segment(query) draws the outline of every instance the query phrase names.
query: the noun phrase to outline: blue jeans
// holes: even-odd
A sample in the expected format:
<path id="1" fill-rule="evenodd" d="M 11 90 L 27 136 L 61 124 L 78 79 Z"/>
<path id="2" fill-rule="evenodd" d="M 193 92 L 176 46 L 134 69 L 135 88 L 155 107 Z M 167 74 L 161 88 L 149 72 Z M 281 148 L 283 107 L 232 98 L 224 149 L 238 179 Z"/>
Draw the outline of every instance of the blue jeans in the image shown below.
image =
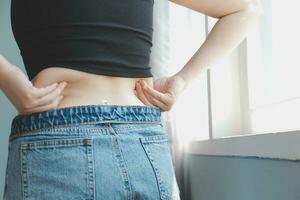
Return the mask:
<path id="1" fill-rule="evenodd" d="M 169 139 L 161 122 L 161 112 L 158 107 L 133 105 L 81 105 L 34 113 L 27 115 L 16 115 L 12 121 L 9 139 L 8 156 L 5 181 L 4 200 L 97 200 L 179 200 L 179 190 L 175 175 L 169 147 Z"/>

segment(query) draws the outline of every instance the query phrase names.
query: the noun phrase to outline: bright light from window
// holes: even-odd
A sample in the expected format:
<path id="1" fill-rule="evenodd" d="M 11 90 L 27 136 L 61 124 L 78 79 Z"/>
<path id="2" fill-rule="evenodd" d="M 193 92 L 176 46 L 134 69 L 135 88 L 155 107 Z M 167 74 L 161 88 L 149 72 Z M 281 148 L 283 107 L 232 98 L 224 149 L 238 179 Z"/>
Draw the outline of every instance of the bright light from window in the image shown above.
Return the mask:
<path id="1" fill-rule="evenodd" d="M 300 29 L 295 20 L 300 18 L 300 13 L 297 11 L 300 5 L 299 1 L 275 1 L 263 0 L 265 13 L 260 28 L 249 37 L 248 50 L 248 55 L 249 63 L 248 67 L 249 83 L 250 107 L 252 110 L 252 127 L 254 132 L 271 132 L 300 129 L 300 124 L 296 122 L 297 116 L 299 112 L 300 102 L 300 92 L 299 88 L 300 82 L 300 66 L 298 48 L 300 41 L 299 37 Z"/>
<path id="2" fill-rule="evenodd" d="M 208 116 L 207 94 L 206 73 L 203 73 L 201 77 L 195 81 L 183 92 L 172 110 L 174 114 L 176 130 L 178 134 L 180 146 L 186 146 L 191 141 L 205 139 L 209 139 Z M 170 63 L 173 75 L 181 69 L 200 46 L 205 39 L 204 20 L 204 15 L 175 4 L 170 4 Z"/>

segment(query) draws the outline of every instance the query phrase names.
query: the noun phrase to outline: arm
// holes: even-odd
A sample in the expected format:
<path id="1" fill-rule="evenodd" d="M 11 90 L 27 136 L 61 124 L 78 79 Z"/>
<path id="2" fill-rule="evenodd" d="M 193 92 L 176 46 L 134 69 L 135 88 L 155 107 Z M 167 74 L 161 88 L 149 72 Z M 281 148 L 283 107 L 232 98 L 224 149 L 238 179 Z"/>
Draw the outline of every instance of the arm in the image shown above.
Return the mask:
<path id="1" fill-rule="evenodd" d="M 257 25 L 263 12 L 263 10 L 259 0 L 170 0 L 170 1 L 183 6 L 215 18 L 219 18 L 217 22 L 209 33 L 205 41 L 180 71 L 175 74 L 175 75 L 183 78 L 188 83 L 197 78 L 203 70 L 225 56 L 238 46 L 241 41 L 246 37 L 248 32 Z"/>
<path id="2" fill-rule="evenodd" d="M 3 84 L 4 84 L 6 77 L 7 79 L 8 74 L 13 73 L 14 67 L 16 66 L 14 66 L 10 63 L 0 54 L 0 90 L 2 90 L 4 86 Z"/>
<path id="3" fill-rule="evenodd" d="M 154 88 L 148 87 L 143 87 L 145 84 L 137 82 L 136 87 L 136 94 L 140 100 L 147 105 L 155 105 L 161 108 L 162 111 L 169 111 L 183 90 L 191 81 L 196 79 L 203 70 L 229 53 L 245 38 L 247 34 L 258 22 L 262 13 L 262 9 L 259 0 L 169 0 L 175 3 L 205 14 L 212 17 L 219 19 L 204 42 L 182 69 L 174 75 L 170 77 L 157 79 L 154 83 Z"/>
<path id="4" fill-rule="evenodd" d="M 23 71 L 19 68 L 8 61 L 0 54 L 0 88 L 1 90 L 15 107 L 18 111 L 18 114 L 26 114 L 43 111 L 51 109 L 55 109 L 62 99 L 62 95 L 63 90 L 66 85 L 66 82 L 54 83 L 48 86 L 40 88 L 35 87 L 30 81 Z"/>

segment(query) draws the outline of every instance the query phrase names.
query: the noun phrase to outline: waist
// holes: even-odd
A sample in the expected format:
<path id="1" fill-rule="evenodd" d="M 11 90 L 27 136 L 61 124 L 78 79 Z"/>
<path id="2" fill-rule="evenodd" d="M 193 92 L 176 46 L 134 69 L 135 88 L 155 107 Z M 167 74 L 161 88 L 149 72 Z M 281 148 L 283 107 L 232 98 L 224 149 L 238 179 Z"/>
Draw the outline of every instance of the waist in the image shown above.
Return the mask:
<path id="1" fill-rule="evenodd" d="M 66 81 L 68 84 L 62 93 L 63 97 L 57 108 L 61 108 L 66 107 L 82 105 L 101 105 L 105 104 L 112 105 L 137 105 L 146 106 L 134 93 L 135 85 L 137 80 L 141 79 L 145 80 L 149 86 L 153 87 L 153 77 L 140 78 L 122 77 L 111 76 L 88 73 L 76 70 L 59 67 L 51 66 L 41 71 L 34 77 L 32 81 L 34 86 L 39 87 L 44 87 L 53 83 L 56 82 Z"/>
<path id="2" fill-rule="evenodd" d="M 11 125 L 11 132 L 9 138 L 11 140 L 16 137 L 41 133 L 45 130 L 50 130 L 49 133 L 57 134 L 62 133 L 60 134 L 66 133 L 66 128 L 69 127 L 72 133 L 77 134 L 76 129 L 81 133 L 84 127 L 90 127 L 89 131 L 96 130 L 98 131 L 102 128 L 107 128 L 108 123 L 123 123 L 122 129 L 130 128 L 135 126 L 138 124 L 145 126 L 155 124 L 161 127 L 161 113 L 159 108 L 150 106 L 122 105 L 85 105 L 83 106 L 75 106 L 40 112 L 27 115 L 18 115 L 13 118 Z"/>

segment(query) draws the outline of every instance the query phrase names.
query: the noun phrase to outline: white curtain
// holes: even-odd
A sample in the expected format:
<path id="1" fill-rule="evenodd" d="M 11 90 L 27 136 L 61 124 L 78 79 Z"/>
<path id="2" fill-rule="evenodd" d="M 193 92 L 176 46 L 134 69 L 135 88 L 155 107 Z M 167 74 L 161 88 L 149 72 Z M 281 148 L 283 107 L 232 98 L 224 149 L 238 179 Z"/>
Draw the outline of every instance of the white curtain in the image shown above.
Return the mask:
<path id="1" fill-rule="evenodd" d="M 205 37 L 204 15 L 192 10 L 176 4 L 167 0 L 154 0 L 153 23 L 153 44 L 150 59 L 150 67 L 151 65 L 154 81 L 158 78 L 171 76 L 180 70 L 197 49 L 203 41 Z M 183 152 L 185 143 L 183 141 L 187 142 L 193 139 L 194 135 L 189 135 L 178 128 L 180 118 L 175 117 L 179 115 L 185 115 L 185 113 L 180 111 L 180 109 L 185 109 L 184 102 L 178 103 L 168 112 L 162 112 L 162 121 L 170 139 L 171 151 L 176 177 L 181 194 L 181 197 L 183 197 L 184 184 L 183 179 Z"/>

